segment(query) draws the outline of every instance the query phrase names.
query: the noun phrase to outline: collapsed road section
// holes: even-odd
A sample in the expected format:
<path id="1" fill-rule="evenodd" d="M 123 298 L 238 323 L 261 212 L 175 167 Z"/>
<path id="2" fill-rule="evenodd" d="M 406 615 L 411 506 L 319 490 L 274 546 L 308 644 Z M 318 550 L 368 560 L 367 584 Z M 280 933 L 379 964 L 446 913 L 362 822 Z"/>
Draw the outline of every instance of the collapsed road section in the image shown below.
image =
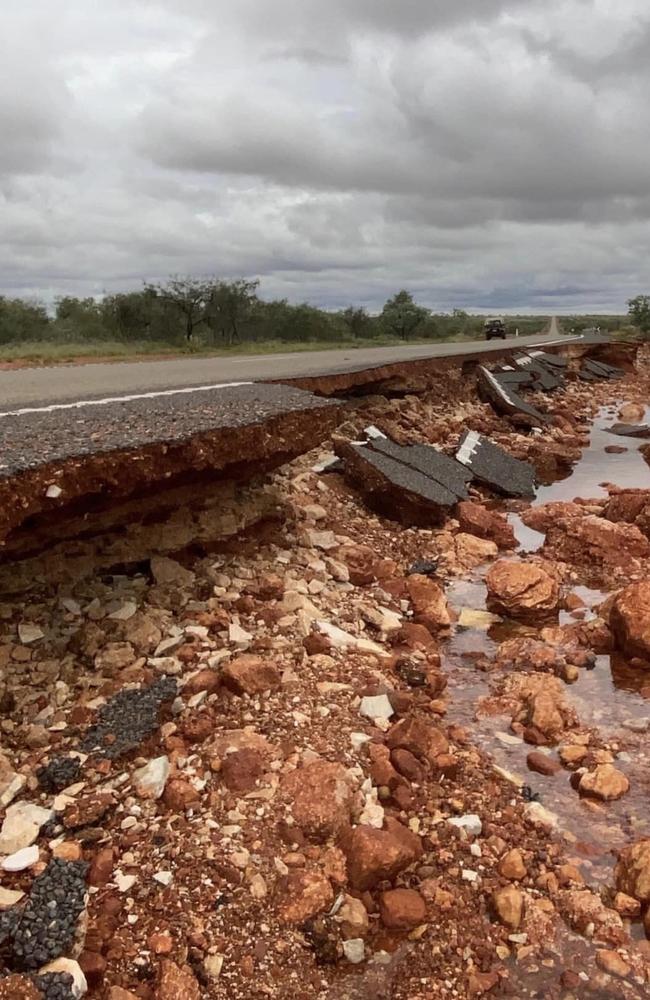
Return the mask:
<path id="1" fill-rule="evenodd" d="M 261 475 L 315 446 L 336 424 L 339 412 L 338 402 L 316 397 L 306 391 L 281 385 L 235 384 L 27 409 L 0 414 L 0 589 L 18 589 L 37 581 L 33 557 L 48 552 L 37 573 L 73 579 L 92 568 L 135 563 L 155 552 L 179 551 L 192 543 L 217 539 L 246 527 L 247 519 L 271 512 L 277 501 L 259 487 Z"/>

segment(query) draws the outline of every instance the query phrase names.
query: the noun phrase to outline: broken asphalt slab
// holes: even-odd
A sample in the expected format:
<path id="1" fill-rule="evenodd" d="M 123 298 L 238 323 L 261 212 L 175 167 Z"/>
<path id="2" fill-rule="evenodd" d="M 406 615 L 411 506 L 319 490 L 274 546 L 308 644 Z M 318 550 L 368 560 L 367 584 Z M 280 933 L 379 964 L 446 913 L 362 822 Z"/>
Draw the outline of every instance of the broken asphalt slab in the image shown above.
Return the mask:
<path id="1" fill-rule="evenodd" d="M 473 478 L 471 473 L 454 459 L 449 457 L 432 446 L 420 444 L 401 446 L 384 436 L 371 439 L 371 448 L 409 467 L 440 484 L 458 499 L 468 499 L 467 485 Z"/>
<path id="2" fill-rule="evenodd" d="M 491 372 L 483 366 L 479 366 L 477 370 L 477 380 L 481 397 L 488 400 L 498 412 L 510 415 L 517 413 L 525 414 L 541 425 L 547 423 L 547 418 L 538 410 L 526 401 L 516 392 L 514 387 L 506 381 L 502 381 L 499 375 Z"/>
<path id="3" fill-rule="evenodd" d="M 535 495 L 535 470 L 531 465 L 513 457 L 497 445 L 476 431 L 466 431 L 461 440 L 455 458 L 470 470 L 474 477 L 502 494 L 521 497 L 530 497 Z"/>
<path id="4" fill-rule="evenodd" d="M 340 401 L 322 399 L 302 390 L 275 384 L 240 384 L 187 392 L 183 391 L 91 403 L 66 404 L 0 415 L 0 542 L 28 519 L 62 517 L 66 508 L 90 507 L 150 494 L 178 483 L 200 481 L 226 475 L 235 480 L 263 473 L 314 447 L 333 430 L 340 416 Z"/>
<path id="5" fill-rule="evenodd" d="M 546 392 L 553 391 L 562 385 L 562 376 L 557 370 L 553 370 L 548 367 L 538 358 L 527 354 L 516 357 L 514 360 L 515 365 L 522 370 L 532 373 L 536 386 Z"/>

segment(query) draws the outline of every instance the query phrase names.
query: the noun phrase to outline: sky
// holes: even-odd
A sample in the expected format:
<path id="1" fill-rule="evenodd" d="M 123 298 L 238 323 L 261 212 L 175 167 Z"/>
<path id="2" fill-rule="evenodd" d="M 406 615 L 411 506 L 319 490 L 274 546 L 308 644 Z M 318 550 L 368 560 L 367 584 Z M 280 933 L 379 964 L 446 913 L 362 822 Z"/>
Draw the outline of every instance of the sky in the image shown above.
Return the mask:
<path id="1" fill-rule="evenodd" d="M 25 0 L 4 10 L 0 54 L 0 293 L 52 300 L 59 294 L 99 295 L 177 274 L 259 277 L 261 294 L 333 308 L 360 303 L 373 311 L 402 286 L 429 308 L 555 313 L 624 311 L 627 298 L 650 291 L 650 4 L 645 0 L 130 0 Z"/>

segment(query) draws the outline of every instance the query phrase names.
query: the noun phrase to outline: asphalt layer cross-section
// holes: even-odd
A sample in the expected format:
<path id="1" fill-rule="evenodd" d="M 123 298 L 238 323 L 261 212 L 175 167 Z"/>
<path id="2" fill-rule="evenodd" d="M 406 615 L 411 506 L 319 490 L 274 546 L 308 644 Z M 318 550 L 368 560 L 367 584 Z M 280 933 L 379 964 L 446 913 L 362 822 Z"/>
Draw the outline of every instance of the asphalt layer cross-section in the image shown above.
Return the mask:
<path id="1" fill-rule="evenodd" d="M 0 415 L 0 478 L 7 478 L 21 472 L 68 458 L 142 447 L 153 444 L 183 442 L 201 433 L 260 424 L 271 418 L 299 411 L 319 410 L 336 405 L 335 401 L 319 398 L 306 391 L 285 386 L 260 383 L 118 401 L 103 405 L 84 405 L 46 410 L 19 415 Z"/>

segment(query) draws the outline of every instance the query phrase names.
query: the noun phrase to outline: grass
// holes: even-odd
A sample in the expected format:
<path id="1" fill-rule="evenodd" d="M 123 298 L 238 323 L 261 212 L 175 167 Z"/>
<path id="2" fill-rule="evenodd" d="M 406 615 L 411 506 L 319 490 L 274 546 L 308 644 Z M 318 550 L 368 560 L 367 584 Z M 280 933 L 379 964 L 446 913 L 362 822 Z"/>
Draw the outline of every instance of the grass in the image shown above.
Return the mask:
<path id="1" fill-rule="evenodd" d="M 22 363 L 29 365 L 61 364 L 80 361 L 115 360 L 137 360 L 141 358 L 207 357 L 272 354 L 345 349 L 349 350 L 366 348 L 402 345 L 406 343 L 397 338 L 383 337 L 363 340 L 348 339 L 333 341 L 309 341 L 298 342 L 276 341 L 250 342 L 230 347 L 199 345 L 190 346 L 174 345 L 164 342 L 135 341 L 131 342 L 109 341 L 62 342 L 52 341 L 30 341 L 19 343 L 0 344 L 0 363 Z M 442 338 L 411 339 L 407 341 L 407 345 L 421 345 L 481 339 L 481 332 L 471 331 L 466 334 L 458 334 Z M 530 335 L 535 331 L 524 330 L 521 336 Z"/>

